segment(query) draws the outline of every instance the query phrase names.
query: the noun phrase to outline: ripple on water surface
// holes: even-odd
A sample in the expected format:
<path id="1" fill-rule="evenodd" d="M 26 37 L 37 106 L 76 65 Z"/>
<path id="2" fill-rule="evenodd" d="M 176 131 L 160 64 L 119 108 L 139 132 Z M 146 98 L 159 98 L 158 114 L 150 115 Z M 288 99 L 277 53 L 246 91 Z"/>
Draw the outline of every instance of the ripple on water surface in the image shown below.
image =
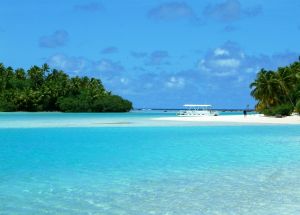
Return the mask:
<path id="1" fill-rule="evenodd" d="M 249 126 L 243 127 L 184 127 L 104 128 L 0 129 L 0 192 L 0 214 L 263 214 L 298 214 L 300 210 L 300 172 L 298 171 L 300 162 L 300 126 Z"/>

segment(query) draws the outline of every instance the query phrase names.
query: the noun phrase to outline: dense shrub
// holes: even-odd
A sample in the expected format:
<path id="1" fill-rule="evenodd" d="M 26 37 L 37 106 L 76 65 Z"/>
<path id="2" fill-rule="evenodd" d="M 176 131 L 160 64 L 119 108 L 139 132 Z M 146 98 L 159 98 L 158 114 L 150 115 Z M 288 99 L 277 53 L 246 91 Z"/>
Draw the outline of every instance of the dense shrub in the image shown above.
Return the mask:
<path id="1" fill-rule="evenodd" d="M 264 109 L 262 112 L 264 115 L 269 116 L 287 116 L 291 115 L 294 109 L 292 105 L 288 104 L 282 104 L 284 105 L 279 105 L 268 109 Z"/>
<path id="2" fill-rule="evenodd" d="M 93 100 L 90 100 L 84 96 L 74 97 L 61 98 L 58 100 L 59 108 L 64 112 L 126 112 L 131 110 L 132 108 L 132 104 L 129 100 L 125 100 L 119 96 L 113 95 L 106 95 Z"/>
<path id="3" fill-rule="evenodd" d="M 274 115 L 272 109 L 264 109 L 260 112 L 266 116 L 273 116 Z"/>
<path id="4" fill-rule="evenodd" d="M 274 115 L 288 116 L 291 115 L 294 109 L 294 107 L 292 105 L 288 104 L 282 104 L 284 105 L 279 105 L 274 108 L 273 111 Z"/>
<path id="5" fill-rule="evenodd" d="M 3 112 L 11 112 L 16 111 L 16 107 L 13 103 L 6 100 L 7 99 L 0 98 L 0 111 Z"/>
<path id="6" fill-rule="evenodd" d="M 297 102 L 295 107 L 295 111 L 300 114 L 300 100 L 297 101 L 299 102 Z"/>

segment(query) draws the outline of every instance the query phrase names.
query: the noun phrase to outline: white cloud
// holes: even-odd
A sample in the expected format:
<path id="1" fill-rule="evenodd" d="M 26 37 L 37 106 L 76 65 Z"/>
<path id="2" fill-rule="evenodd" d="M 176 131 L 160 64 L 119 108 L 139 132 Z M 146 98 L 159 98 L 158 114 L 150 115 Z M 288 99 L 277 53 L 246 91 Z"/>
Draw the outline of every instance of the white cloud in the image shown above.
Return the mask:
<path id="1" fill-rule="evenodd" d="M 225 56 L 229 55 L 229 51 L 225 50 L 227 49 L 218 48 L 214 50 L 215 57 L 216 56 Z"/>
<path id="2" fill-rule="evenodd" d="M 223 59 L 215 60 L 215 62 L 218 66 L 223 67 L 238 68 L 240 65 L 240 60 L 232 58 L 227 58 L 229 59 Z"/>
<path id="3" fill-rule="evenodd" d="M 89 62 L 85 59 L 81 57 L 71 57 L 61 54 L 56 54 L 47 59 L 47 63 L 51 66 L 57 69 L 61 69 L 72 73 L 78 73 L 84 70 L 89 67 Z"/>
<path id="4" fill-rule="evenodd" d="M 185 79 L 181 77 L 177 77 L 171 76 L 166 83 L 165 82 L 166 87 L 171 88 L 183 88 L 185 85 Z"/>
<path id="5" fill-rule="evenodd" d="M 98 71 L 105 72 L 113 70 L 115 68 L 113 68 L 114 66 L 110 61 L 106 60 L 102 60 L 98 61 L 96 64 L 95 62 L 95 66 Z"/>
<path id="6" fill-rule="evenodd" d="M 209 50 L 199 62 L 198 67 L 199 71 L 205 73 L 210 76 L 213 76 L 224 77 L 236 75 L 236 74 L 241 72 L 241 69 L 245 60 L 245 55 L 242 50 L 236 43 L 230 42 L 226 42 L 226 43 L 219 47 L 218 48 Z"/>
<path id="7" fill-rule="evenodd" d="M 202 59 L 201 59 L 198 66 L 199 70 L 207 72 L 208 72 L 212 71 L 207 67 L 206 66 L 206 60 Z"/>
<path id="8" fill-rule="evenodd" d="M 231 42 L 227 42 L 217 48 L 208 50 L 200 60 L 199 58 L 198 68 L 198 72 L 204 77 L 217 77 L 224 80 L 228 83 L 232 82 L 237 83 L 241 85 L 248 86 L 250 82 L 254 79 L 256 74 L 261 68 L 270 69 L 275 69 L 279 66 L 283 66 L 297 60 L 298 53 L 289 52 L 272 55 L 262 55 L 255 56 L 247 54 L 238 44 Z"/>
<path id="9" fill-rule="evenodd" d="M 245 70 L 245 73 L 248 73 L 249 74 L 258 72 L 260 68 L 258 66 L 254 67 L 245 68 L 244 72 Z"/>
<path id="10" fill-rule="evenodd" d="M 168 67 L 166 69 L 165 64 L 160 65 L 161 69 L 156 71 L 157 68 L 150 67 L 146 69 L 133 70 L 129 65 L 126 70 L 120 62 L 107 59 L 101 59 L 97 61 L 87 58 L 57 54 L 49 57 L 47 61 L 52 68 L 62 69 L 70 74 L 84 76 L 97 77 L 101 79 L 105 87 L 115 93 L 131 100 L 137 105 L 140 101 L 151 106 L 151 100 L 156 106 L 158 98 L 165 98 L 159 101 L 167 105 L 173 99 L 182 103 L 186 98 L 191 102 L 197 102 L 202 99 L 212 98 L 215 94 L 221 101 L 225 98 L 228 99 L 237 93 L 243 92 L 249 95 L 249 83 L 254 80 L 256 74 L 261 68 L 270 69 L 276 69 L 278 65 L 284 66 L 298 59 L 299 54 L 289 52 L 273 55 L 250 55 L 235 43 L 228 42 L 220 46 L 213 47 L 204 54 L 198 62 L 197 68 L 187 69 L 183 69 Z M 161 53 L 156 53 L 153 57 L 163 57 L 168 55 Z M 192 92 L 187 96 L 186 93 L 186 87 Z M 172 58 L 168 57 L 171 62 Z M 148 59 L 148 55 L 144 60 Z"/>
<path id="11" fill-rule="evenodd" d="M 123 66 L 118 62 L 115 62 L 108 59 L 102 59 L 98 61 L 95 61 L 91 60 L 81 57 L 75 57 L 62 54 L 57 54 L 50 56 L 47 60 L 47 62 L 50 66 L 54 68 L 63 70 L 71 74 L 72 73 L 76 73 L 74 74 L 81 73 L 87 75 L 85 74 L 95 73 L 99 73 L 106 76 L 107 77 L 111 77 L 114 75 L 118 74 L 124 70 Z"/>
<path id="12" fill-rule="evenodd" d="M 123 84 L 128 84 L 129 83 L 129 79 L 127 78 L 120 78 L 120 82 Z"/>

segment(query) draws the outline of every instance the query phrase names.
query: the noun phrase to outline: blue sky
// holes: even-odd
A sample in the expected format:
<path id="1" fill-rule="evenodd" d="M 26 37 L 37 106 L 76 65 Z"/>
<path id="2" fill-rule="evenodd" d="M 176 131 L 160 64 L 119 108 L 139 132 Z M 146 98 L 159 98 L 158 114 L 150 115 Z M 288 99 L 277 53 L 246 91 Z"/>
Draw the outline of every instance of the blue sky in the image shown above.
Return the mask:
<path id="1" fill-rule="evenodd" d="M 157 0 L 111 0 L 107 1 L 71 0 L 64 1 L 52 0 L 0 0 L 0 61 L 15 68 L 22 67 L 29 68 L 32 64 L 40 65 L 46 62 L 54 68 L 62 69 L 72 76 L 77 75 L 81 76 L 86 75 L 100 78 L 107 89 L 132 101 L 135 107 L 147 107 L 178 108 L 185 103 L 209 103 L 218 108 L 243 108 L 248 104 L 254 106 L 255 102 L 250 96 L 249 84 L 261 68 L 272 69 L 289 64 L 298 59 L 300 52 L 300 1 L 296 0 L 257 1 L 227 0 L 210 1 L 206 0 L 167 1 Z"/>

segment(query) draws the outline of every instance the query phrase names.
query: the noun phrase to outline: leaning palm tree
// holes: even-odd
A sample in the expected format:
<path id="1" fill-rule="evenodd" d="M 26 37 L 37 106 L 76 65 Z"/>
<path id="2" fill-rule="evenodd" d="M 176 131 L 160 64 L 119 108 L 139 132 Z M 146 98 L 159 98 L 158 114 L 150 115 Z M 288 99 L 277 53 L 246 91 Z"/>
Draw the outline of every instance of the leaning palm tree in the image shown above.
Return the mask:
<path id="1" fill-rule="evenodd" d="M 275 76 L 273 71 L 266 71 L 265 69 L 261 69 L 261 71 L 257 74 L 257 78 L 254 82 L 250 84 L 250 88 L 252 89 L 251 94 L 255 99 L 259 101 L 259 105 L 263 107 L 268 108 L 272 106 L 277 104 L 279 99 L 278 96 L 277 91 L 278 91 L 277 87 L 275 83 L 274 76 Z"/>

